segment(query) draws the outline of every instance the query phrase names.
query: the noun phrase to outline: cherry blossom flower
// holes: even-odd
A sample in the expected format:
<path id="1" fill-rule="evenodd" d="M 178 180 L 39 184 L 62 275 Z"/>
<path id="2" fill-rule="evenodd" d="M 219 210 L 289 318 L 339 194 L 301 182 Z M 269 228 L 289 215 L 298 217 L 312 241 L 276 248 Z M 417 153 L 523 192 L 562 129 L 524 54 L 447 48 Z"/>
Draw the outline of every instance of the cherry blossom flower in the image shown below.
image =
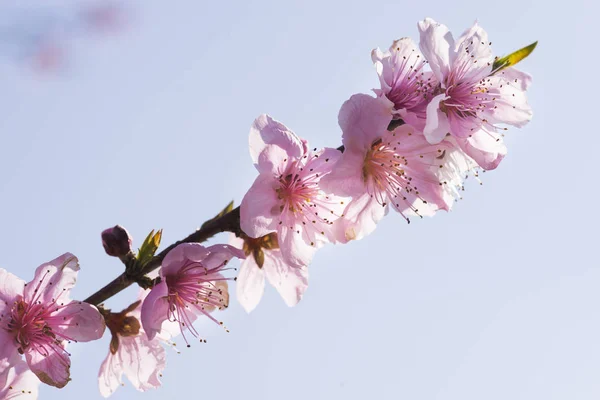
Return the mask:
<path id="1" fill-rule="evenodd" d="M 301 268 L 309 264 L 317 248 L 327 242 L 334 243 L 340 239 L 335 224 L 340 217 L 348 199 L 324 192 L 319 185 L 320 180 L 329 173 L 341 154 L 337 149 L 309 150 L 307 142 L 302 140 L 284 125 L 266 115 L 261 115 L 255 120 L 250 132 L 250 152 L 259 175 L 243 199 L 240 208 L 240 226 L 249 237 L 259 238 L 276 231 L 282 256 L 286 264 Z"/>
<path id="2" fill-rule="evenodd" d="M 166 321 L 177 322 L 182 333 L 187 329 L 195 338 L 200 336 L 192 324 L 198 316 L 204 315 L 218 324 L 223 324 L 209 314 L 216 309 L 225 309 L 229 303 L 228 289 L 226 280 L 231 280 L 222 275 L 229 260 L 233 257 L 244 258 L 244 253 L 240 250 L 228 245 L 216 245 L 205 247 L 197 243 L 185 243 L 179 245 L 169 252 L 163 261 L 160 272 L 161 282 L 152 288 L 142 305 L 141 315 L 142 325 L 150 341 L 157 335 Z M 184 335 L 184 339 L 189 347 L 189 343 Z"/>
<path id="3" fill-rule="evenodd" d="M 101 366 L 98 379 L 100 392 L 105 397 L 109 397 L 122 383 L 122 375 L 124 374 L 138 391 L 144 391 L 159 387 L 161 383 L 159 378 L 166 365 L 166 354 L 158 336 L 150 341 L 140 324 L 140 306 L 148 291 L 141 289 L 139 299 L 124 310 L 119 313 L 111 313 L 109 309 L 103 311 L 109 329 L 112 335 L 108 354 Z"/>
<path id="4" fill-rule="evenodd" d="M 431 144 L 440 143 L 448 133 L 457 138 L 457 144 L 484 169 L 492 169 L 497 166 L 506 152 L 498 132 L 505 130 L 497 125 L 504 124 L 521 127 L 531 119 L 532 113 L 524 92 L 530 81 L 529 76 L 511 67 L 496 74 L 493 68 L 494 58 L 486 32 L 476 23 L 455 42 L 447 27 L 428 18 L 418 24 L 421 38 L 420 47 L 427 60 L 439 84 L 434 90 L 432 99 L 427 108 L 426 124 L 423 133 Z"/>
<path id="5" fill-rule="evenodd" d="M 373 89 L 378 96 L 385 96 L 394 103 L 394 118 L 400 118 L 406 123 L 411 125 L 420 131 L 424 130 L 426 119 L 426 107 L 432 96 L 433 88 L 437 86 L 437 81 L 432 72 L 423 70 L 427 62 L 411 38 L 403 38 L 393 42 L 388 51 L 383 52 L 378 48 L 372 51 L 372 59 L 375 65 L 381 84 L 381 89 Z"/>
<path id="6" fill-rule="evenodd" d="M 321 181 L 324 189 L 343 196 L 351 196 L 352 200 L 344 212 L 344 234 L 346 240 L 360 239 L 374 230 L 378 221 L 387 213 L 389 205 L 409 221 L 409 216 L 432 216 L 438 209 L 448 210 L 452 205 L 454 197 L 446 194 L 446 185 L 456 186 L 458 178 L 443 172 L 448 154 L 456 149 L 448 140 L 436 145 L 430 145 L 422 134 L 409 125 L 402 125 L 389 132 L 387 128 L 392 117 L 391 111 L 394 105 L 385 97 L 374 98 L 363 94 L 356 94 L 344 103 L 339 114 L 339 123 L 343 132 L 344 153 L 332 172 Z"/>
<path id="7" fill-rule="evenodd" d="M 246 258 L 242 261 L 236 282 L 236 289 L 238 301 L 249 314 L 259 303 L 264 292 L 265 282 L 265 276 L 271 285 L 275 287 L 288 306 L 295 306 L 301 299 L 308 286 L 308 270 L 307 266 L 299 267 L 294 267 L 287 264 L 283 259 L 275 232 L 259 238 L 251 238 L 245 235 L 241 239 L 232 234 L 230 244 L 244 251 Z"/>
<path id="8" fill-rule="evenodd" d="M 70 361 L 69 354 L 65 349 L 66 343 L 72 341 L 86 342 L 100 338 L 105 330 L 104 319 L 95 307 L 89 304 L 69 299 L 69 292 L 75 283 L 79 267 L 77 258 L 68 252 L 56 259 L 38 267 L 33 280 L 27 284 L 4 269 L 0 269 L 0 360 L 11 360 L 14 353 L 24 354 L 29 367 L 43 383 L 60 388 L 68 384 L 70 373 Z"/>
<path id="9" fill-rule="evenodd" d="M 26 362 L 17 354 L 15 358 L 9 362 L 8 360 L 3 360 L 0 364 L 0 398 L 4 400 L 11 400 L 15 399 L 24 400 L 33 400 L 37 399 L 39 386 L 40 382 L 33 372 L 31 372 Z"/>

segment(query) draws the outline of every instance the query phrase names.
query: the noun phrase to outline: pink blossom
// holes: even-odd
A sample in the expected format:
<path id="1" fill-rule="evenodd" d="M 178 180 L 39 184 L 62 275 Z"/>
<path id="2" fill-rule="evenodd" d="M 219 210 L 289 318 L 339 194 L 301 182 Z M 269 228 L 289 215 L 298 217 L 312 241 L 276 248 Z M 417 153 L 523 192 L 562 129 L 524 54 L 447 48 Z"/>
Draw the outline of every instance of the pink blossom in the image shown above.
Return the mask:
<path id="1" fill-rule="evenodd" d="M 0 399 L 7 400 L 17 399 L 24 400 L 37 400 L 40 381 L 30 370 L 26 362 L 18 356 L 10 362 L 6 360 L 0 361 Z"/>
<path id="2" fill-rule="evenodd" d="M 406 123 L 411 125 L 420 131 L 424 130 L 426 119 L 426 107 L 432 96 L 433 89 L 437 86 L 436 77 L 429 71 L 423 71 L 427 62 L 411 38 L 403 38 L 393 42 L 388 51 L 384 53 L 378 48 L 372 51 L 372 59 L 375 65 L 382 87 L 373 91 L 379 96 L 385 96 L 394 103 L 393 111 L 395 118 L 400 118 Z"/>
<path id="3" fill-rule="evenodd" d="M 241 239 L 232 234 L 230 244 L 244 251 L 246 258 L 242 261 L 236 282 L 237 299 L 247 312 L 251 312 L 259 303 L 264 292 L 265 282 L 265 276 L 271 285 L 275 287 L 287 305 L 291 307 L 299 302 L 308 286 L 308 270 L 307 266 L 299 267 L 293 267 L 286 263 L 279 248 L 277 237 L 274 232 L 260 238 L 251 238 L 245 235 Z"/>
<path id="4" fill-rule="evenodd" d="M 317 248 L 327 242 L 334 242 L 338 240 L 335 222 L 340 218 L 346 199 L 323 191 L 319 184 L 321 179 L 331 172 L 333 166 L 341 154 L 337 149 L 309 150 L 307 142 L 302 140 L 284 125 L 266 115 L 262 115 L 255 120 L 250 132 L 250 152 L 259 175 L 243 199 L 240 208 L 240 226 L 247 235 L 253 238 L 260 238 L 273 232 L 277 233 L 281 253 L 286 264 L 300 268 L 309 264 Z"/>
<path id="5" fill-rule="evenodd" d="M 500 128 L 497 124 L 506 124 L 518 127 L 525 125 L 531 118 L 532 112 L 525 95 L 525 90 L 530 81 L 529 76 L 512 68 L 497 73 L 493 69 L 494 58 L 486 32 L 476 23 L 455 42 L 447 27 L 428 18 L 418 24 L 421 37 L 420 46 L 439 84 L 434 91 L 434 96 L 428 106 L 426 123 L 423 133 L 431 144 L 439 143 L 448 133 L 457 138 L 457 144 L 483 168 L 492 169 L 498 165 L 506 152 L 498 133 L 507 128 Z"/>
<path id="6" fill-rule="evenodd" d="M 344 153 L 332 172 L 322 180 L 323 187 L 337 194 L 353 198 L 344 212 L 345 225 L 343 230 L 346 240 L 360 239 L 374 230 L 378 221 L 386 214 L 390 205 L 408 221 L 410 216 L 430 216 L 440 209 L 447 210 L 451 207 L 454 197 L 446 195 L 446 185 L 456 186 L 457 179 L 453 177 L 443 177 L 447 156 L 456 148 L 449 142 L 445 141 L 436 145 L 430 145 L 423 136 L 410 125 L 402 125 L 391 131 L 386 130 L 390 121 L 393 104 L 385 97 L 375 98 L 362 94 L 356 94 L 344 103 L 339 114 L 339 123 L 343 132 Z"/>
<path id="7" fill-rule="evenodd" d="M 163 261 L 160 272 L 161 282 L 152 289 L 143 303 L 141 313 L 142 325 L 151 341 L 162 329 L 163 325 L 166 321 L 177 322 L 182 333 L 187 330 L 195 337 L 199 336 L 192 324 L 198 316 L 204 315 L 215 322 L 221 324 L 209 313 L 217 309 L 223 309 L 227 307 L 229 302 L 229 295 L 226 280 L 230 280 L 221 274 L 227 270 L 226 265 L 232 257 L 244 258 L 244 253 L 238 249 L 228 245 L 215 245 L 208 247 L 195 243 L 185 243 L 179 245 L 169 252 Z"/>
<path id="8" fill-rule="evenodd" d="M 105 397 L 109 397 L 122 383 L 122 374 L 126 376 L 137 390 L 144 391 L 159 387 L 161 383 L 159 378 L 166 365 L 166 354 L 158 338 L 150 340 L 140 325 L 140 306 L 149 291 L 141 290 L 137 301 L 119 313 L 112 313 L 108 310 L 103 311 L 109 329 L 112 335 L 108 354 L 101 366 L 98 379 L 100 392 Z"/>
<path id="9" fill-rule="evenodd" d="M 100 338 L 105 330 L 104 319 L 95 307 L 89 304 L 69 299 L 69 292 L 75 283 L 79 267 L 77 258 L 68 252 L 56 259 L 38 267 L 33 280 L 27 284 L 6 270 L 0 269 L 0 360 L 10 360 L 15 351 L 25 356 L 28 366 L 42 382 L 60 388 L 65 386 L 70 378 L 70 361 L 69 354 L 65 349 L 66 343 L 72 341 L 86 342 Z"/>

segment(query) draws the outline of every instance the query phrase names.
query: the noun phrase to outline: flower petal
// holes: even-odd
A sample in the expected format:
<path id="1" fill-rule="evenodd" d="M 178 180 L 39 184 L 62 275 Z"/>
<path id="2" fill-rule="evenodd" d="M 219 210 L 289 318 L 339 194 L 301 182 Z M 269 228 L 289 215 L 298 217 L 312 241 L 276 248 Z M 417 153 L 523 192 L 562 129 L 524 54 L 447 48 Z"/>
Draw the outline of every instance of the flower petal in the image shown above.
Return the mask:
<path id="1" fill-rule="evenodd" d="M 291 307 L 296 305 L 301 299 L 308 286 L 308 267 L 294 267 L 290 266 L 284 262 L 282 255 L 280 251 L 266 251 L 263 269 L 270 284 L 275 287 L 287 305 Z"/>
<path id="2" fill-rule="evenodd" d="M 98 379 L 99 391 L 104 398 L 107 398 L 114 393 L 117 388 L 123 383 L 121 379 L 123 372 L 123 368 L 118 357 L 109 350 L 108 355 L 102 363 L 100 367 Z"/>
<path id="3" fill-rule="evenodd" d="M 164 349 L 158 340 L 149 341 L 144 333 L 134 337 L 121 337 L 120 348 L 117 354 L 124 373 L 138 391 L 144 391 L 159 387 L 161 383 L 159 378 L 166 365 L 166 354 Z"/>
<path id="4" fill-rule="evenodd" d="M 293 228 L 289 226 L 281 226 L 278 232 L 278 236 L 280 247 L 284 260 L 293 266 L 300 267 L 309 265 L 317 249 L 316 246 L 312 246 L 305 241 L 302 234 L 307 231 L 299 225 L 294 225 Z M 298 231 L 302 232 L 299 235 Z"/>
<path id="5" fill-rule="evenodd" d="M 142 304 L 141 317 L 142 325 L 150 341 L 161 331 L 161 325 L 168 317 L 168 300 L 167 302 L 168 291 L 167 282 L 163 281 L 152 288 Z"/>
<path id="6" fill-rule="evenodd" d="M 452 59 L 452 67 L 453 71 L 462 71 L 462 76 L 461 80 L 471 82 L 476 82 L 490 75 L 492 71 L 492 67 L 494 58 L 486 31 L 475 22 L 472 26 L 463 33 L 456 43 L 456 47 L 453 55 L 451 55 Z"/>
<path id="7" fill-rule="evenodd" d="M 448 76 L 450 71 L 451 58 L 454 48 L 454 39 L 446 26 L 437 22 L 430 18 L 426 18 L 425 20 L 418 23 L 418 27 L 420 34 L 420 41 L 419 45 L 423 54 L 428 61 L 433 72 L 439 82 L 444 82 L 444 78 Z"/>
<path id="8" fill-rule="evenodd" d="M 378 203 L 376 198 L 371 196 L 369 193 L 365 193 L 361 196 L 353 199 L 349 204 L 344 213 L 344 220 L 342 226 L 343 231 L 346 241 L 355 240 L 359 240 L 368 235 L 374 231 L 378 222 L 388 213 L 388 207 L 385 207 Z"/>
<path id="9" fill-rule="evenodd" d="M 22 296 L 24 292 L 25 282 L 21 279 L 9 272 L 4 269 L 0 269 L 0 313 L 9 305 L 13 304 L 18 296 Z"/>
<path id="10" fill-rule="evenodd" d="M 21 359 L 21 357 L 18 353 L 15 344 L 14 336 L 10 334 L 4 329 L 0 329 L 0 375 L 5 372 L 5 370 L 9 368 Z"/>
<path id="11" fill-rule="evenodd" d="M 482 168 L 486 170 L 492 170 L 496 168 L 502 160 L 508 151 L 501 138 L 495 136 L 491 133 L 481 130 L 479 130 L 469 138 L 465 139 L 456 139 L 458 146 Z"/>
<path id="12" fill-rule="evenodd" d="M 161 277 L 176 274 L 181 267 L 182 262 L 188 259 L 199 262 L 203 260 L 210 252 L 205 247 L 198 243 L 184 243 L 177 246 L 166 255 L 161 265 L 160 274 Z"/>
<path id="13" fill-rule="evenodd" d="M 518 127 L 522 127 L 528 123 L 531 119 L 533 114 L 530 106 L 527 101 L 525 91 L 521 89 L 523 84 L 519 84 L 518 80 L 510 82 L 503 78 L 495 77 L 490 78 L 493 89 L 489 91 L 489 96 L 493 96 L 496 99 L 494 103 L 495 107 L 489 111 L 488 119 L 493 123 L 498 123 L 507 124 Z"/>
<path id="14" fill-rule="evenodd" d="M 47 304 L 59 299 L 63 302 L 67 303 L 70 290 L 75 284 L 79 269 L 78 259 L 72 253 L 66 253 L 47 263 L 40 265 L 36 270 L 34 279 L 28 283 L 24 290 L 24 298 L 27 303 L 32 303 L 36 301 L 40 301 Z"/>
<path id="15" fill-rule="evenodd" d="M 69 338 L 78 342 L 87 342 L 101 338 L 105 329 L 105 323 L 104 319 L 95 306 L 81 301 L 72 301 L 51 315 L 51 320 L 47 321 L 55 332 L 59 332 Z"/>
<path id="16" fill-rule="evenodd" d="M 366 187 L 363 180 L 362 173 L 366 151 L 359 151 L 355 149 L 346 149 L 339 160 L 335 165 L 332 171 L 321 179 L 319 183 L 322 190 L 327 193 L 332 193 L 339 196 L 348 196 L 352 197 L 360 195 L 366 191 Z"/>
<path id="17" fill-rule="evenodd" d="M 269 144 L 278 146 L 285 151 L 292 157 L 300 157 L 303 153 L 304 146 L 302 142 L 295 133 L 286 127 L 285 125 L 265 114 L 261 114 L 254 122 L 251 128 L 249 137 L 250 151 L 252 159 L 255 164 L 259 164 L 259 155 L 265 148 Z"/>
<path id="18" fill-rule="evenodd" d="M 427 111 L 426 124 L 423 133 L 425 137 L 430 144 L 436 144 L 442 141 L 446 135 L 446 134 L 450 132 L 450 126 L 447 115 L 440 109 L 440 102 L 447 99 L 446 94 L 439 94 L 433 98 L 427 107 Z"/>
<path id="19" fill-rule="evenodd" d="M 273 218 L 276 216 L 278 203 L 277 194 L 273 187 L 274 181 L 272 176 L 259 175 L 242 200 L 240 207 L 240 227 L 248 236 L 256 238 L 260 237 L 272 232 L 276 229 L 276 223 Z"/>
<path id="20" fill-rule="evenodd" d="M 299 157 L 290 154 L 289 152 L 277 145 L 266 145 L 259 155 L 257 164 L 255 165 L 259 173 L 263 174 L 267 174 L 271 176 L 278 176 L 287 170 L 289 164 Z"/>
<path id="21" fill-rule="evenodd" d="M 38 396 L 40 380 L 29 369 L 26 362 L 19 358 L 15 365 L 1 373 L 0 374 L 0 398 L 4 400 L 20 399 L 25 400 L 35 400 Z"/>
<path id="22" fill-rule="evenodd" d="M 504 79 L 521 90 L 526 91 L 529 87 L 531 85 L 532 79 L 531 75 L 521 71 L 514 67 L 510 67 L 505 69 L 504 69 L 495 75 L 500 77 Z"/>
<path id="23" fill-rule="evenodd" d="M 229 245 L 223 244 L 217 244 L 208 247 L 209 255 L 204 259 L 203 264 L 209 269 L 216 268 L 228 262 L 231 258 L 236 257 L 242 259 L 246 258 L 244 252 L 239 249 Z"/>
<path id="24" fill-rule="evenodd" d="M 237 299 L 247 313 L 250 313 L 258 304 L 263 296 L 265 284 L 264 279 L 264 274 L 262 269 L 258 267 L 253 257 L 249 257 L 241 263 L 236 282 L 236 289 Z M 265 260 L 267 260 L 267 253 L 271 253 L 268 251 L 264 251 L 265 255 Z"/>
<path id="25" fill-rule="evenodd" d="M 342 105 L 338 117 L 338 121 L 343 133 L 343 143 L 346 149 L 351 150 L 363 151 L 371 146 L 372 142 L 380 136 L 382 132 L 386 130 L 392 118 L 393 103 L 384 97 L 374 98 L 365 94 L 355 94 Z"/>
<path id="26" fill-rule="evenodd" d="M 25 352 L 25 357 L 30 369 L 42 382 L 54 387 L 61 388 L 65 386 L 70 379 L 70 359 L 66 353 L 62 349 L 46 348 L 42 349 L 43 353 L 30 346 Z"/>

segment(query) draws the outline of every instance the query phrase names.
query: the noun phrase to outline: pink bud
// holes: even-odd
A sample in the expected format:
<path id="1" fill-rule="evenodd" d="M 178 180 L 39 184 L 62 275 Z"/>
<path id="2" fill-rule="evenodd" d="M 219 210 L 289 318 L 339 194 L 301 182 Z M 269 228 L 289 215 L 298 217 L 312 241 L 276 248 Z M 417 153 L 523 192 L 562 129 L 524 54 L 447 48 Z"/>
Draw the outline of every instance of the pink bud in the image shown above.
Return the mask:
<path id="1" fill-rule="evenodd" d="M 120 257 L 124 256 L 131 252 L 132 239 L 126 229 L 120 225 L 116 225 L 115 227 L 104 230 L 101 235 L 102 239 L 102 243 L 106 253 L 111 256 Z"/>

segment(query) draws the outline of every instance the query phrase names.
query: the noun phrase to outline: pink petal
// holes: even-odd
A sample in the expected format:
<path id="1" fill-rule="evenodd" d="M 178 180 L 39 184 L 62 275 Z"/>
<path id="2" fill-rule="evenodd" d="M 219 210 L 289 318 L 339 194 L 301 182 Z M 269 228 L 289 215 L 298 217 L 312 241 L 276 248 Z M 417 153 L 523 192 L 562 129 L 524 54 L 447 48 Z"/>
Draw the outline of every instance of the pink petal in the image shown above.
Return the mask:
<path id="1" fill-rule="evenodd" d="M 241 263 L 236 282 L 236 294 L 239 302 L 248 314 L 250 313 L 259 303 L 263 295 L 265 286 L 263 270 L 259 268 L 252 255 Z M 265 257 L 265 264 L 267 259 L 267 253 L 271 253 L 268 251 L 264 251 Z"/>
<path id="2" fill-rule="evenodd" d="M 493 89 L 488 95 L 496 98 L 495 102 L 495 106 L 490 112 L 490 122 L 507 124 L 518 127 L 522 127 L 528 123 L 531 119 L 533 114 L 525 93 L 521 88 L 521 84 L 508 81 L 502 78 L 496 77 L 490 77 Z"/>
<path id="3" fill-rule="evenodd" d="M 111 354 L 109 350 L 106 358 L 100 367 L 100 372 L 98 376 L 98 385 L 100 389 L 100 394 L 105 397 L 109 397 L 122 383 L 122 376 L 125 375 L 137 390 L 143 392 L 150 389 L 155 389 L 161 385 L 160 376 L 166 365 L 166 357 L 165 350 L 158 340 L 149 341 L 142 331 L 140 335 L 133 337 L 120 337 L 119 345 L 119 349 L 116 354 Z"/>
<path id="4" fill-rule="evenodd" d="M 385 59 L 390 56 L 389 52 L 384 53 L 378 48 L 371 51 L 371 57 L 377 72 L 380 82 L 382 89 L 380 90 L 375 90 L 376 94 L 378 95 L 387 93 L 392 87 L 393 76 L 391 68 L 384 68 L 383 64 Z"/>
<path id="5" fill-rule="evenodd" d="M 449 145 L 444 152 L 443 162 L 444 168 L 438 169 L 439 181 L 443 182 L 442 191 L 443 203 L 439 204 L 440 209 L 449 210 L 453 207 L 455 202 L 462 197 L 461 193 L 465 177 L 469 175 L 473 170 L 478 168 L 478 164 L 450 140 L 442 143 Z"/>
<path id="6" fill-rule="evenodd" d="M 152 340 L 161 330 L 162 323 L 168 318 L 168 300 L 167 302 L 168 291 L 167 282 L 163 281 L 152 288 L 142 304 L 141 317 L 142 326 L 148 336 L 149 340 Z"/>
<path id="7" fill-rule="evenodd" d="M 249 137 L 250 151 L 251 156 L 255 164 L 259 164 L 259 156 L 266 146 L 270 144 L 279 146 L 283 150 L 288 153 L 290 157 L 300 157 L 303 153 L 304 148 L 303 144 L 296 134 L 278 121 L 265 114 L 261 114 L 254 122 L 251 128 Z"/>
<path id="8" fill-rule="evenodd" d="M 466 65 L 470 66 L 468 70 L 465 74 L 462 79 L 472 82 L 476 82 L 490 75 L 494 58 L 486 31 L 475 22 L 472 27 L 465 31 L 456 43 L 456 48 L 453 57 L 452 67 L 454 71 L 460 70 Z"/>
<path id="9" fill-rule="evenodd" d="M 529 87 L 531 85 L 532 79 L 531 75 L 521 71 L 514 67 L 510 67 L 501 71 L 495 75 L 504 79 L 522 91 L 526 91 Z"/>
<path id="10" fill-rule="evenodd" d="M 11 305 L 16 301 L 17 296 L 23 296 L 25 282 L 16 276 L 9 272 L 5 270 L 0 268 L 0 312 L 2 312 L 7 305 Z"/>
<path id="11" fill-rule="evenodd" d="M 458 146 L 482 168 L 486 170 L 492 170 L 497 167 L 507 153 L 506 147 L 500 137 L 495 137 L 490 133 L 480 130 L 467 139 L 457 139 Z"/>
<path id="12" fill-rule="evenodd" d="M 70 358 L 62 351 L 54 351 L 53 349 L 45 348 L 43 353 L 30 346 L 25 352 L 25 357 L 30 369 L 42 382 L 54 387 L 61 388 L 65 386 L 70 379 Z"/>
<path id="13" fill-rule="evenodd" d="M 293 266 L 300 267 L 309 265 L 317 249 L 316 246 L 312 246 L 304 240 L 302 233 L 308 231 L 299 225 L 294 225 L 292 229 L 288 226 L 282 226 L 278 231 L 278 236 L 281 252 L 285 261 Z M 303 232 L 298 235 L 297 231 Z"/>
<path id="14" fill-rule="evenodd" d="M 365 192 L 366 188 L 363 179 L 362 172 L 366 150 L 359 151 L 355 149 L 346 149 L 332 171 L 321 179 L 320 186 L 326 193 L 332 193 L 341 196 L 346 196 L 355 197 Z"/>
<path id="15" fill-rule="evenodd" d="M 47 263 L 40 265 L 36 270 L 34 279 L 28 283 L 24 290 L 24 298 L 26 302 L 31 303 L 35 301 L 40 301 L 43 303 L 49 303 L 60 298 L 62 302 L 67 303 L 70 290 L 75 284 L 79 267 L 78 260 L 72 253 L 66 253 Z"/>
<path id="16" fill-rule="evenodd" d="M 121 338 L 120 347 L 118 354 L 120 358 L 124 373 L 138 391 L 145 391 L 150 389 L 159 387 L 161 383 L 159 378 L 166 365 L 166 354 L 164 349 L 158 340 L 149 341 L 143 333 L 137 336 Z"/>
<path id="17" fill-rule="evenodd" d="M 265 254 L 265 261 L 263 267 L 264 272 L 270 284 L 275 287 L 287 305 L 291 307 L 296 305 L 301 299 L 308 286 L 308 267 L 292 267 L 285 263 L 282 257 L 281 252 L 277 251 L 267 251 Z"/>
<path id="18" fill-rule="evenodd" d="M 59 332 L 69 338 L 78 342 L 87 342 L 101 338 L 105 329 L 105 323 L 104 319 L 95 306 L 84 302 L 76 301 L 71 302 L 51 315 L 51 319 L 47 321 L 55 332 Z"/>
<path id="19" fill-rule="evenodd" d="M 165 351 L 158 340 L 149 341 L 142 331 L 141 334 L 134 337 L 120 337 L 119 349 L 114 355 L 109 352 L 100 369 L 98 381 L 101 394 L 105 397 L 109 397 L 122 383 L 122 376 L 124 373 L 136 389 L 140 391 L 144 391 L 159 387 L 161 383 L 159 378 L 166 365 L 166 356 Z"/>
<path id="20" fill-rule="evenodd" d="M 343 144 L 347 150 L 365 151 L 372 143 L 376 139 L 386 130 L 392 118 L 393 103 L 384 97 L 374 98 L 365 94 L 355 94 L 342 105 L 338 117 L 338 121 L 343 133 Z"/>
<path id="21" fill-rule="evenodd" d="M 454 137 L 461 138 L 467 138 L 472 135 L 472 133 L 480 129 L 482 125 L 481 117 L 468 117 L 466 118 L 462 116 L 454 110 L 448 112 L 447 118 L 450 126 L 449 130 Z M 489 114 L 487 114 L 489 119 Z"/>
<path id="22" fill-rule="evenodd" d="M 274 219 L 278 211 L 278 203 L 277 194 L 273 188 L 274 180 L 272 176 L 263 175 L 259 175 L 242 200 L 240 207 L 240 227 L 247 235 L 254 238 L 263 236 L 275 230 L 277 225 Z"/>
<path id="23" fill-rule="evenodd" d="M 100 367 L 98 379 L 99 390 L 101 395 L 106 398 L 113 394 L 122 383 L 121 379 L 123 372 L 123 368 L 116 354 L 113 355 L 109 349 L 108 355 L 102 363 Z M 120 338 L 120 340 L 124 338 Z"/>
<path id="24" fill-rule="evenodd" d="M 344 213 L 343 231 L 346 241 L 355 240 L 360 240 L 374 231 L 378 222 L 388 213 L 388 207 L 385 207 L 378 203 L 375 197 L 372 197 L 369 193 L 365 193 L 361 196 L 353 199 L 349 204 Z"/>
<path id="25" fill-rule="evenodd" d="M 258 156 L 258 161 L 255 165 L 259 173 L 264 174 L 276 175 L 277 176 L 286 171 L 289 163 L 298 158 L 292 155 L 284 149 L 277 145 L 266 145 Z"/>
<path id="26" fill-rule="evenodd" d="M 440 102 L 447 99 L 444 93 L 433 98 L 427 107 L 427 118 L 425 128 L 423 132 L 424 136 L 430 144 L 436 144 L 442 141 L 446 135 L 450 132 L 450 126 L 447 115 L 439 108 Z"/>
<path id="27" fill-rule="evenodd" d="M 21 360 L 21 356 L 17 353 L 17 347 L 15 344 L 15 340 L 13 335 L 8 333 L 5 329 L 0 329 L 0 374 L 20 360 Z"/>
<path id="28" fill-rule="evenodd" d="M 452 35 L 446 26 L 437 22 L 430 18 L 426 18 L 425 20 L 418 23 L 418 27 L 420 34 L 420 49 L 428 62 L 434 74 L 439 82 L 444 82 L 444 78 L 447 77 L 450 71 L 451 58 L 451 52 L 453 55 L 454 45 L 454 41 Z"/>
<path id="29" fill-rule="evenodd" d="M 162 263 L 161 270 L 161 276 L 166 276 L 176 274 L 186 260 L 200 262 L 206 258 L 210 252 L 207 248 L 198 243 L 184 243 L 177 246 L 166 255 Z"/>
<path id="30" fill-rule="evenodd" d="M 203 264 L 209 269 L 218 267 L 224 263 L 229 261 L 231 258 L 236 257 L 242 259 L 246 258 L 244 252 L 232 246 L 223 244 L 219 244 L 210 246 L 206 249 L 209 251 L 209 255 L 204 259 Z"/>
<path id="31" fill-rule="evenodd" d="M 0 374 L 0 399 L 7 400 L 17 399 L 28 400 L 35 400 L 38 396 L 40 380 L 29 369 L 26 362 L 19 358 L 15 365 L 1 373 Z"/>

